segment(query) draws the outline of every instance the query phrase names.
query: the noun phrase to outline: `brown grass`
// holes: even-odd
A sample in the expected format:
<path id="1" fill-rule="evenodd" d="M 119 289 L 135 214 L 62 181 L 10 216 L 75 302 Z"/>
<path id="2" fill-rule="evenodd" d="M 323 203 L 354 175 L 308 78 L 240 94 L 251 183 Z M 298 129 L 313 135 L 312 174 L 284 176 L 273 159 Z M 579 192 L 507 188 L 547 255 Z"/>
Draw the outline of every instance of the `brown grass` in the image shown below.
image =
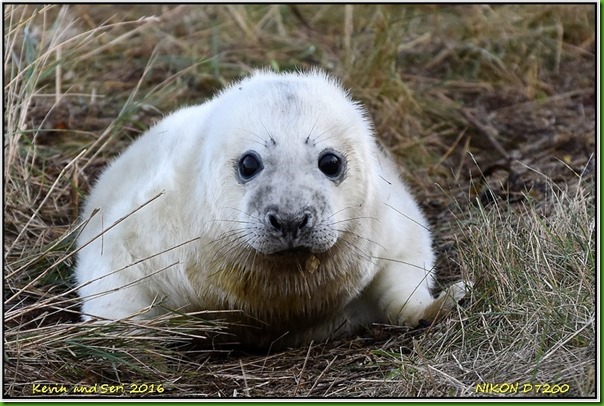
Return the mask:
<path id="1" fill-rule="evenodd" d="M 349 397 L 596 396 L 596 341 L 595 126 L 595 5 L 354 5 L 322 4 L 318 5 L 126 5 L 4 6 L 4 398 L 56 397 L 33 392 L 37 389 L 65 386 L 71 393 L 77 385 L 117 385 L 117 396 L 224 397 Z M 428 329 L 418 330 L 378 325 L 352 338 L 266 355 L 225 347 L 210 349 L 207 338 L 222 333 L 222 324 L 206 322 L 203 314 L 157 320 L 139 325 L 123 323 L 92 327 L 78 322 L 78 304 L 71 275 L 80 204 L 103 165 L 163 114 L 183 105 L 202 102 L 230 81 L 248 73 L 252 68 L 268 66 L 280 70 L 318 66 L 341 78 L 372 115 L 379 138 L 396 157 L 433 224 L 442 282 L 461 274 L 477 282 L 470 298 L 451 319 Z M 522 393 L 523 384 L 569 385 L 565 394 Z M 519 394 L 477 391 L 483 383 L 519 383 Z M 145 394 L 126 393 L 133 383 L 156 385 Z"/>

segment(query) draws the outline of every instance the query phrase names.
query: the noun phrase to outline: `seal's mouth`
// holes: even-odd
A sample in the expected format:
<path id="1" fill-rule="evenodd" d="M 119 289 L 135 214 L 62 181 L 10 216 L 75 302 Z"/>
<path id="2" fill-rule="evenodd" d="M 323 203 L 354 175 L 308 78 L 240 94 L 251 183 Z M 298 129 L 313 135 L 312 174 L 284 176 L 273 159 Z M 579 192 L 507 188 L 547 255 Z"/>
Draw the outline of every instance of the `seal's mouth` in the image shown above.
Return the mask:
<path id="1" fill-rule="evenodd" d="M 305 247 L 294 247 L 296 248 L 292 248 L 286 249 L 269 254 L 269 255 L 274 256 L 282 257 L 284 256 L 295 257 L 299 257 L 308 256 L 313 254 L 309 248 Z"/>

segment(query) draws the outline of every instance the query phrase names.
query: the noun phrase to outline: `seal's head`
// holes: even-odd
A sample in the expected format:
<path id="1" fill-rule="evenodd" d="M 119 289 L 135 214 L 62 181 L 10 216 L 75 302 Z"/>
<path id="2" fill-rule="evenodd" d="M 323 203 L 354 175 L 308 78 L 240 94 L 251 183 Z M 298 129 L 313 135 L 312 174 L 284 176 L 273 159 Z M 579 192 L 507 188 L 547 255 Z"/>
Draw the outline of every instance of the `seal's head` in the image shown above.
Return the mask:
<path id="1" fill-rule="evenodd" d="M 223 159 L 208 157 L 206 171 L 219 171 L 212 179 L 221 179 L 217 189 L 230 195 L 217 199 L 221 207 L 215 207 L 223 219 L 232 219 L 237 222 L 237 237 L 256 252 L 265 255 L 290 255 L 327 252 L 352 227 L 362 211 L 365 201 L 371 198 L 371 166 L 364 163 L 375 160 L 368 156 L 376 148 L 371 129 L 363 111 L 336 82 L 319 71 L 308 74 L 275 74 L 260 72 L 224 91 L 211 114 L 223 120 L 213 120 L 210 130 L 213 134 L 209 142 L 217 144 L 208 149 L 222 155 Z M 228 167 L 212 168 L 212 162 L 224 162 Z M 229 183 L 235 186 L 225 188 Z"/>

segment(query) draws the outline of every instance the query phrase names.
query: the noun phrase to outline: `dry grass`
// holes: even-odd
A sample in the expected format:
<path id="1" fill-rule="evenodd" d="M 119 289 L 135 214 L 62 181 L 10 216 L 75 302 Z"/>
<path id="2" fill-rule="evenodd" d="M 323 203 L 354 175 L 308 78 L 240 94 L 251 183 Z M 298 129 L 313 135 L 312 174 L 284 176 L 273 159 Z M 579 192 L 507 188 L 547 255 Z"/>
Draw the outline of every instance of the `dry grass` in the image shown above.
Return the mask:
<path id="1" fill-rule="evenodd" d="M 596 396 L 596 361 L 595 108 L 595 7 L 591 5 L 467 5 L 463 6 L 331 5 L 97 6 L 4 6 L 4 397 L 48 396 L 32 392 L 41 385 L 81 385 L 162 384 L 162 390 L 145 396 L 202 397 L 387 397 L 536 396 L 535 392 L 513 394 L 477 393 L 477 383 L 520 383 L 567 385 L 570 398 Z M 229 81 L 264 65 L 283 70 L 317 65 L 337 75 L 368 108 L 379 136 L 407 170 L 406 175 L 434 225 L 442 280 L 461 274 L 477 281 L 470 298 L 452 319 L 424 331 L 377 325 L 357 337 L 271 354 L 248 354 L 238 348 L 209 349 L 208 338 L 221 333 L 222 324 L 207 322 L 202 315 L 177 316 L 140 325 L 124 323 L 92 327 L 78 322 L 78 307 L 71 273 L 79 207 L 100 168 L 161 115 L 181 105 L 203 101 Z"/>

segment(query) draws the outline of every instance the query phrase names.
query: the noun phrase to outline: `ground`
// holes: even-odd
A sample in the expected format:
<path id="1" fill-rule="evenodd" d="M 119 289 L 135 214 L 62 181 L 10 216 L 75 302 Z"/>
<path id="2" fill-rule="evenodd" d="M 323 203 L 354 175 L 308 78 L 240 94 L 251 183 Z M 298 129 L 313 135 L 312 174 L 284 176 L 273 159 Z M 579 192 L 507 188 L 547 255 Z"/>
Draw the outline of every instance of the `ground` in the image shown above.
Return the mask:
<path id="1" fill-rule="evenodd" d="M 154 6 L 128 5 L 4 6 L 4 398 L 72 396 L 77 387 L 93 396 L 248 397 L 593 397 L 597 394 L 596 325 L 596 4 L 554 5 L 316 5 L 208 5 Z M 355 337 L 270 354 L 231 349 L 210 350 L 203 338 L 221 329 L 202 320 L 157 320 L 147 326 L 117 325 L 91 327 L 80 323 L 72 273 L 80 207 L 100 170 L 151 124 L 178 106 L 205 101 L 224 85 L 260 66 L 280 70 L 319 67 L 337 76 L 367 108 L 381 142 L 394 155 L 433 227 L 440 279 L 444 284 L 460 276 L 475 281 L 474 290 L 447 321 L 419 330 L 377 324 Z"/>

